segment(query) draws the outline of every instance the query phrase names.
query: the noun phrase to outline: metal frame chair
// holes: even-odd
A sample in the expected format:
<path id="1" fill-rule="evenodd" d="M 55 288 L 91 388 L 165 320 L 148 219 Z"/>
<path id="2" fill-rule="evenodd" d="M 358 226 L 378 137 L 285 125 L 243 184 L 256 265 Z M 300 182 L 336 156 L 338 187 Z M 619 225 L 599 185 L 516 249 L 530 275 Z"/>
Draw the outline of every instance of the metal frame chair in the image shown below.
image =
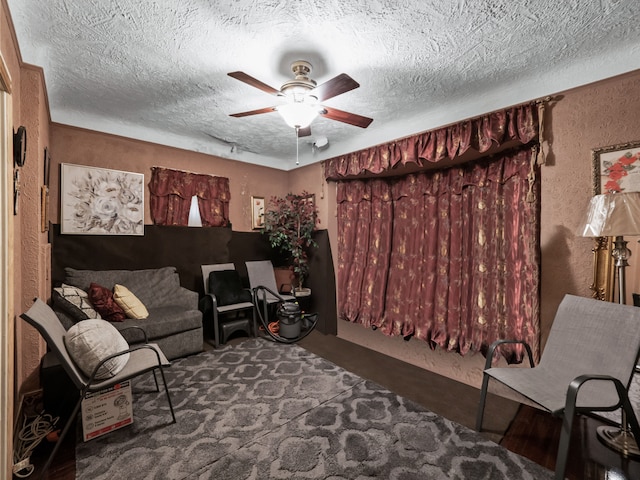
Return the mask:
<path id="1" fill-rule="evenodd" d="M 79 391 L 79 397 L 55 445 L 42 470 L 43 479 L 65 437 L 78 414 L 81 404 L 87 393 L 97 392 L 127 380 L 148 372 L 153 373 L 157 391 L 160 391 L 155 371 L 160 371 L 173 423 L 176 419 L 163 368 L 171 364 L 157 345 L 147 343 L 132 347 L 125 351 L 109 356 L 100 362 L 88 378 L 74 363 L 67 351 L 64 342 L 65 329 L 55 313 L 45 302 L 36 297 L 34 304 L 24 313 L 19 316 L 37 329 L 67 374 Z M 109 360 L 126 353 L 130 354 L 128 362 L 122 370 L 112 378 L 101 380 L 95 378 L 98 371 L 103 364 Z"/>
<path id="2" fill-rule="evenodd" d="M 554 415 L 564 417 L 557 455 L 555 475 L 556 480 L 564 479 L 574 416 L 579 413 L 586 413 L 624 409 L 635 440 L 640 439 L 640 426 L 629 400 L 628 391 L 640 353 L 640 308 L 570 295 L 566 295 L 558 308 L 544 351 L 538 365 L 534 367 L 531 348 L 522 341 L 500 340 L 492 344 L 487 353 L 475 430 L 481 431 L 489 381 L 491 377 L 523 396 L 535 406 Z M 495 350 L 505 343 L 520 343 L 525 345 L 531 368 L 491 367 Z"/>
<path id="3" fill-rule="evenodd" d="M 220 346 L 220 328 L 221 324 L 220 315 L 251 309 L 253 336 L 257 336 L 257 324 L 255 306 L 253 302 L 244 302 L 227 305 L 218 305 L 218 301 L 214 292 L 209 291 L 209 274 L 214 271 L 235 270 L 235 265 L 232 263 L 225 263 L 223 264 L 218 264 L 202 265 L 201 267 L 203 278 L 205 297 L 210 299 L 212 306 L 212 311 L 214 335 L 214 345 L 216 348 Z M 226 338 L 223 338 L 222 344 L 226 342 Z"/>
<path id="4" fill-rule="evenodd" d="M 262 304 L 263 312 L 263 318 L 268 319 L 268 310 L 271 305 L 279 304 L 283 301 L 296 301 L 296 296 L 285 294 L 279 294 L 281 299 L 268 291 L 279 292 L 277 285 L 273 264 L 269 259 L 262 261 L 249 261 L 245 262 L 249 279 L 250 286 L 253 292 L 254 300 L 256 304 L 256 308 L 259 308 L 258 302 Z M 262 295 L 258 295 L 258 288 L 261 294 Z"/>

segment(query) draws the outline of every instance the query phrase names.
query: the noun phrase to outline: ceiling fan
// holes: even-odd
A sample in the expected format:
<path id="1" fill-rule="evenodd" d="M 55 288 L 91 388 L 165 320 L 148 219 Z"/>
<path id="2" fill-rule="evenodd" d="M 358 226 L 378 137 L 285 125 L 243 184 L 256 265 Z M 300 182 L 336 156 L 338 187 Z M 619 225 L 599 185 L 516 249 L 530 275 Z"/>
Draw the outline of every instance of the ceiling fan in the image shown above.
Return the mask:
<path id="1" fill-rule="evenodd" d="M 320 85 L 308 76 L 313 68 L 309 62 L 300 60 L 292 63 L 291 68 L 295 78 L 284 83 L 279 90 L 272 87 L 241 71 L 227 73 L 232 77 L 265 92 L 285 99 L 287 103 L 277 106 L 273 106 L 229 115 L 237 118 L 241 117 L 278 111 L 289 125 L 296 129 L 298 137 L 311 136 L 310 124 L 317 115 L 363 128 L 367 128 L 373 119 L 320 104 L 324 101 L 359 87 L 360 85 L 348 75 L 343 73 Z"/>

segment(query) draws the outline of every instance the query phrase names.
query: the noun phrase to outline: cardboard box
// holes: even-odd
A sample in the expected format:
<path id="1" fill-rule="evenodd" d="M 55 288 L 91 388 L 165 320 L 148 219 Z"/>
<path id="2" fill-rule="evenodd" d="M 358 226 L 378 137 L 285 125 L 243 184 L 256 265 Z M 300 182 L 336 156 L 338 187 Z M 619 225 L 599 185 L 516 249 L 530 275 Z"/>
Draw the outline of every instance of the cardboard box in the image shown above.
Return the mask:
<path id="1" fill-rule="evenodd" d="M 87 394 L 81 405 L 83 433 L 84 441 L 87 441 L 112 431 L 133 423 L 133 416 L 131 386 L 130 379 L 107 389 L 98 392 Z"/>

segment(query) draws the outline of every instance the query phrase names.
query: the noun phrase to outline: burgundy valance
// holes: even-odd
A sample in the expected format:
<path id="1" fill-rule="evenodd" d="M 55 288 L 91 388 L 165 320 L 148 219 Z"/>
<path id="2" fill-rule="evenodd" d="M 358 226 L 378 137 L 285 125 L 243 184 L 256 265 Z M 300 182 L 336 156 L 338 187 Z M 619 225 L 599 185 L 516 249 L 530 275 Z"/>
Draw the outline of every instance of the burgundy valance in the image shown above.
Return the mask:
<path id="1" fill-rule="evenodd" d="M 426 132 L 330 159 L 325 162 L 325 174 L 327 179 L 337 179 L 369 172 L 375 174 L 383 173 L 399 165 L 414 164 L 421 166 L 460 156 L 472 148 L 481 153 L 486 152 L 494 144 L 499 146 L 509 141 L 518 141 L 524 145 L 538 136 L 538 107 L 535 102 L 495 112 L 439 129 Z"/>
<path id="2" fill-rule="evenodd" d="M 149 184 L 149 188 L 151 193 L 158 196 L 177 195 L 185 199 L 190 199 L 194 195 L 203 199 L 217 199 L 224 202 L 228 202 L 230 198 L 229 183 L 229 179 L 225 177 L 221 177 L 205 174 L 201 174 L 178 170 L 160 167 L 152 167 L 152 175 Z"/>
<path id="3" fill-rule="evenodd" d="M 151 179 L 149 183 L 150 197 L 150 207 L 152 219 L 156 225 L 187 225 L 192 196 L 197 196 L 202 223 L 203 226 L 226 226 L 229 222 L 229 203 L 230 199 L 229 178 L 205 174 L 201 174 L 159 167 L 152 167 Z"/>
<path id="4" fill-rule="evenodd" d="M 494 183 L 503 184 L 515 176 L 521 176 L 523 168 L 530 169 L 529 160 L 523 163 L 520 157 L 532 158 L 533 152 L 523 151 L 519 157 L 509 156 L 496 161 L 488 160 L 459 165 L 455 167 L 433 172 L 427 175 L 423 172 L 409 174 L 403 177 L 403 181 L 390 181 L 371 184 L 368 179 L 354 180 L 349 181 L 350 187 L 345 189 L 343 183 L 338 184 L 337 197 L 337 203 L 379 200 L 384 201 L 395 201 L 405 197 L 420 194 L 427 195 L 462 194 L 464 188 L 471 186 L 482 187 L 490 182 Z M 518 163 L 512 160 L 518 158 Z"/>

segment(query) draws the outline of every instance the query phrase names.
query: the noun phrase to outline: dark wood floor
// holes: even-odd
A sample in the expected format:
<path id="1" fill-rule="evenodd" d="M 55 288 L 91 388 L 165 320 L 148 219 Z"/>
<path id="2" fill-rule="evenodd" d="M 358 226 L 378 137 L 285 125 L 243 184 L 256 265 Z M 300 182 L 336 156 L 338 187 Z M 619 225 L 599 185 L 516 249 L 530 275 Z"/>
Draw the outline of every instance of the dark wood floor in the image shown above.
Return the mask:
<path id="1" fill-rule="evenodd" d="M 479 393 L 477 389 L 450 380 L 337 338 L 314 332 L 300 343 L 305 348 L 363 377 L 368 378 L 403 396 L 424 405 L 432 411 L 473 429 Z M 552 470 L 555 468 L 555 457 L 560 434 L 561 420 L 541 411 L 497 397 L 491 397 L 488 402 L 485 418 L 486 435 L 506 448 Z M 640 480 L 640 462 L 625 459 L 601 444 L 596 438 L 596 428 L 602 423 L 593 418 L 577 417 L 574 425 L 566 477 L 570 480 Z M 71 434 L 61 448 L 47 477 L 50 480 L 75 480 L 75 441 Z M 44 461 L 43 457 L 50 446 L 39 449 L 39 456 L 33 456 L 36 466 Z M 30 478 L 39 478 L 37 469 Z"/>

